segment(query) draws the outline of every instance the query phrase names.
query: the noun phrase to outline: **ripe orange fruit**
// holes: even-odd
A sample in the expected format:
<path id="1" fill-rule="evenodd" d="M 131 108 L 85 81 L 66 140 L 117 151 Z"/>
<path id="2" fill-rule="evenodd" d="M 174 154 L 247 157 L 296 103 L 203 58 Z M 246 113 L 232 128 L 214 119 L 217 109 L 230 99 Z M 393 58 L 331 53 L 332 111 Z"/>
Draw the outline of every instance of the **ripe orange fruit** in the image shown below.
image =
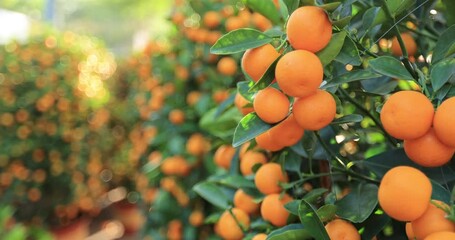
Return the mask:
<path id="1" fill-rule="evenodd" d="M 378 195 L 379 204 L 384 211 L 391 217 L 400 221 L 412 221 L 422 216 L 429 204 L 432 191 L 432 185 L 426 175 L 419 170 L 408 166 L 399 166 L 391 169 L 384 175 L 379 186 Z"/>
<path id="2" fill-rule="evenodd" d="M 248 25 L 248 24 L 244 22 L 244 21 L 241 17 L 237 16 L 231 16 L 226 20 L 225 25 L 226 31 L 228 32 L 242 28 L 247 27 Z"/>
<path id="3" fill-rule="evenodd" d="M 331 221 L 325 225 L 325 228 L 331 240 L 359 240 L 361 239 L 360 235 L 358 231 L 353 224 L 347 221 L 340 219 L 336 219 Z"/>
<path id="4" fill-rule="evenodd" d="M 415 235 L 413 231 L 412 224 L 411 222 L 407 222 L 405 226 L 405 231 L 407 236 L 409 240 L 413 240 L 415 239 Z"/>
<path id="5" fill-rule="evenodd" d="M 206 39 L 206 43 L 212 45 L 214 45 L 222 35 L 222 33 L 218 31 L 210 31 L 207 36 Z M 217 55 L 211 54 L 210 56 L 209 54 L 209 58 L 208 62 L 210 63 L 217 59 Z"/>
<path id="6" fill-rule="evenodd" d="M 239 156 L 240 160 L 242 159 L 244 155 L 247 151 L 255 149 L 256 148 L 250 149 L 249 150 L 250 144 L 250 142 L 247 142 L 241 145 L 243 146 L 240 147 Z"/>
<path id="7" fill-rule="evenodd" d="M 252 78 L 254 82 L 257 82 L 263 75 L 270 66 L 280 55 L 271 44 L 267 44 L 253 49 L 246 50 L 242 58 L 241 63 L 242 67 L 246 74 L 247 74 Z"/>
<path id="8" fill-rule="evenodd" d="M 201 97 L 201 92 L 197 91 L 192 91 L 190 92 L 189 92 L 186 98 L 186 101 L 189 106 L 193 106 L 194 105 L 198 102 Z"/>
<path id="9" fill-rule="evenodd" d="M 409 56 L 413 56 L 416 54 L 417 50 L 417 45 L 414 39 L 410 33 L 408 32 L 406 32 L 401 34 L 402 39 Z M 397 37 L 396 36 L 392 39 L 391 50 L 392 54 L 395 56 L 402 56 L 403 54 L 398 41 Z"/>
<path id="10" fill-rule="evenodd" d="M 222 74 L 228 76 L 233 76 L 237 71 L 237 62 L 231 57 L 224 57 L 220 59 L 217 65 L 217 70 Z"/>
<path id="11" fill-rule="evenodd" d="M 315 53 L 324 48 L 330 41 L 332 34 L 332 25 L 325 11 L 321 8 L 313 6 L 305 6 L 297 9 L 292 13 L 288 20 L 286 32 L 291 46 L 295 49 L 306 50 Z"/>
<path id="12" fill-rule="evenodd" d="M 282 189 L 279 183 L 287 183 L 288 179 L 287 175 L 282 169 L 280 164 L 274 163 L 267 163 L 262 165 L 256 173 L 255 178 L 255 184 L 258 190 L 262 193 L 267 195 L 268 194 L 279 193 Z"/>
<path id="13" fill-rule="evenodd" d="M 185 113 L 181 110 L 179 109 L 175 109 L 170 112 L 168 117 L 170 122 L 176 125 L 179 125 L 184 123 L 185 121 Z"/>
<path id="14" fill-rule="evenodd" d="M 213 92 L 212 98 L 215 102 L 219 104 L 226 100 L 229 96 L 230 94 L 228 90 L 224 89 L 220 90 L 217 90 Z"/>
<path id="15" fill-rule="evenodd" d="M 336 113 L 336 102 L 331 94 L 326 91 L 318 89 L 315 93 L 309 96 L 297 99 L 294 103 L 293 108 L 293 112 L 296 120 L 299 125 L 303 128 L 307 130 L 319 130 L 325 127 L 332 122 L 335 117 Z"/>
<path id="16" fill-rule="evenodd" d="M 265 197 L 261 205 L 261 215 L 264 220 L 268 221 L 275 226 L 280 227 L 286 225 L 287 219 L 289 217 L 289 213 L 284 206 L 284 205 L 293 200 L 293 198 L 287 194 L 284 194 L 280 199 L 280 194 L 276 193 L 277 194 L 270 194 Z"/>
<path id="17" fill-rule="evenodd" d="M 437 137 L 432 127 L 425 135 L 424 135 L 416 139 L 404 140 L 404 149 L 406 154 L 411 160 L 420 165 L 426 167 L 436 167 L 441 166 L 445 164 L 450 161 L 455 152 L 455 147 L 450 147 L 442 143 Z"/>
<path id="18" fill-rule="evenodd" d="M 270 20 L 267 19 L 267 18 L 260 14 L 256 12 L 252 14 L 252 21 L 253 23 L 259 30 L 264 31 L 265 31 L 273 27 L 273 26 Z"/>
<path id="19" fill-rule="evenodd" d="M 204 221 L 204 216 L 203 212 L 199 210 L 196 210 L 192 212 L 189 217 L 189 221 L 191 225 L 197 227 L 202 225 Z"/>
<path id="20" fill-rule="evenodd" d="M 243 115 L 247 115 L 249 113 L 254 111 L 253 107 L 246 107 L 246 105 L 250 103 L 250 102 L 239 93 L 237 91 L 234 101 L 234 103 L 237 108 Z"/>
<path id="21" fill-rule="evenodd" d="M 229 145 L 221 145 L 216 151 L 214 155 L 214 161 L 216 165 L 220 167 L 225 169 L 229 169 L 231 164 L 232 158 L 234 157 L 236 149 Z"/>
<path id="22" fill-rule="evenodd" d="M 230 239 L 234 240 L 238 239 L 242 239 L 244 235 L 242 230 L 234 218 L 227 209 L 221 216 L 218 222 L 218 228 L 217 228 L 219 235 L 225 239 Z M 241 225 L 246 229 L 248 229 L 250 224 L 250 220 L 248 214 L 242 210 L 237 208 L 231 208 L 232 213 Z"/>
<path id="23" fill-rule="evenodd" d="M 446 218 L 446 212 L 436 206 L 438 205 L 444 208 L 449 208 L 449 206 L 443 202 L 437 200 L 433 200 L 434 203 L 430 202 L 428 207 L 424 213 L 417 219 L 411 222 L 414 234 L 417 239 L 423 239 L 427 236 L 431 234 L 436 232 L 447 231 L 455 232 L 455 223 Z"/>
<path id="24" fill-rule="evenodd" d="M 274 123 L 278 122 L 282 120 L 287 116 L 289 112 L 290 102 L 286 95 L 280 91 L 272 87 L 268 87 L 264 89 L 259 91 L 258 92 L 253 101 L 253 107 L 258 116 L 265 122 L 270 123 Z"/>
<path id="25" fill-rule="evenodd" d="M 210 147 L 210 143 L 206 140 L 202 134 L 198 133 L 193 133 L 189 138 L 186 145 L 186 149 L 188 153 L 195 156 L 199 156 L 209 151 Z"/>
<path id="26" fill-rule="evenodd" d="M 427 236 L 424 240 L 451 240 L 455 239 L 455 232 L 447 231 L 443 231 L 439 232 L 433 233 Z"/>
<path id="27" fill-rule="evenodd" d="M 393 94 L 387 99 L 381 111 L 380 118 L 384 128 L 393 137 L 400 139 L 414 139 L 423 136 L 430 128 L 432 124 L 434 113 L 433 105 L 425 95 L 419 92 L 413 91 L 400 91 Z"/>
<path id="28" fill-rule="evenodd" d="M 161 165 L 161 170 L 164 174 L 169 175 L 185 176 L 189 174 L 191 167 L 188 163 L 183 157 L 179 156 L 171 156 L 173 157 L 169 157 L 164 160 L 163 161 Z"/>
<path id="29" fill-rule="evenodd" d="M 323 67 L 318 57 L 314 54 L 305 50 L 297 50 L 288 53 L 278 60 L 275 71 L 276 80 L 282 91 L 289 96 L 298 97 L 304 97 L 313 94 L 319 87 L 323 79 Z"/>
<path id="30" fill-rule="evenodd" d="M 266 240 L 267 236 L 267 234 L 261 233 L 257 234 L 251 239 L 254 240 Z"/>
<path id="31" fill-rule="evenodd" d="M 287 146 L 291 146 L 295 144 L 302 138 L 304 134 L 304 130 L 297 122 L 294 114 L 292 112 L 287 118 L 270 129 L 268 133 L 273 142 L 274 142 L 278 145 Z"/>
<path id="32" fill-rule="evenodd" d="M 209 11 L 205 13 L 203 19 L 204 25 L 209 28 L 215 28 L 220 25 L 221 20 L 221 16 L 218 12 L 214 11 Z"/>
<path id="33" fill-rule="evenodd" d="M 248 214 L 253 214 L 257 212 L 259 210 L 260 204 L 255 202 L 254 201 L 253 197 L 245 193 L 242 189 L 238 189 L 235 194 L 234 197 L 233 202 L 235 207 L 240 209 L 244 211 Z"/>
<path id="34" fill-rule="evenodd" d="M 255 139 L 255 140 L 258 146 L 261 148 L 272 152 L 277 151 L 278 151 L 284 148 L 285 147 L 281 145 L 272 139 L 271 135 L 269 133 L 270 130 L 258 135 Z"/>
<path id="35" fill-rule="evenodd" d="M 453 123 L 455 123 L 455 97 L 451 97 L 443 102 L 436 110 L 433 121 L 433 126 L 436 134 L 440 141 L 449 146 L 455 147 L 455 127 Z"/>
<path id="36" fill-rule="evenodd" d="M 264 154 L 264 153 L 252 150 L 248 151 L 247 151 L 241 159 L 240 164 L 240 170 L 242 174 L 242 175 L 246 176 L 254 173 L 252 169 L 254 165 L 259 164 L 264 164 L 267 162 L 267 158 Z"/>

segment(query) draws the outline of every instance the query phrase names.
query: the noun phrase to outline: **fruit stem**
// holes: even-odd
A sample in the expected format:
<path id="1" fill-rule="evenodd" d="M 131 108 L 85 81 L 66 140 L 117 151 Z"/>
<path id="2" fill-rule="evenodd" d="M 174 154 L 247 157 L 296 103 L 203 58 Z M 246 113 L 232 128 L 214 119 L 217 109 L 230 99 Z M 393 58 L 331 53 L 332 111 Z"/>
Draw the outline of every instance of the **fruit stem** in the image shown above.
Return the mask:
<path id="1" fill-rule="evenodd" d="M 378 126 L 384 134 L 385 136 L 393 147 L 397 147 L 397 143 L 395 139 L 394 139 L 386 132 L 378 118 L 375 116 L 360 103 L 351 97 L 349 95 L 344 89 L 340 88 L 338 88 L 338 89 L 343 96 L 350 102 L 355 106 L 361 111 L 365 114 L 372 119 L 376 126 Z"/>

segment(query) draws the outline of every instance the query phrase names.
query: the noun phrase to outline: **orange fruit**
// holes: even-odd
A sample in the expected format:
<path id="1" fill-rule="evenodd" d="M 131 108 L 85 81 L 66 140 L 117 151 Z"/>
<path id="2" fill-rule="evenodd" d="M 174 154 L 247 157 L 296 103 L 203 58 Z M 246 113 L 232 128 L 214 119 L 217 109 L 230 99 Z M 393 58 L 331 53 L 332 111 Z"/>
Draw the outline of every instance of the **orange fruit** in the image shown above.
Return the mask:
<path id="1" fill-rule="evenodd" d="M 240 209 L 244 211 L 248 214 L 253 214 L 257 212 L 259 210 L 260 204 L 255 202 L 254 201 L 253 197 L 245 193 L 242 189 L 238 189 L 235 194 L 234 197 L 233 202 L 235 207 Z"/>
<path id="2" fill-rule="evenodd" d="M 455 152 L 455 147 L 450 147 L 442 143 L 437 137 L 432 127 L 425 135 L 424 135 L 416 139 L 404 140 L 404 149 L 406 154 L 411 160 L 420 165 L 426 167 L 436 167 L 441 166 L 445 164 L 450 161 Z"/>
<path id="3" fill-rule="evenodd" d="M 242 159 L 244 155 L 247 151 L 252 150 L 253 149 L 249 149 L 250 145 L 250 142 L 247 142 L 241 145 L 243 146 L 240 147 L 239 156 L 240 160 Z"/>
<path id="4" fill-rule="evenodd" d="M 207 152 L 210 148 L 210 143 L 206 140 L 202 134 L 198 133 L 193 133 L 189 138 L 187 141 L 186 145 L 186 149 L 189 154 L 196 156 L 200 156 Z"/>
<path id="5" fill-rule="evenodd" d="M 286 32 L 291 45 L 294 49 L 307 50 L 314 53 L 324 48 L 330 41 L 332 34 L 332 25 L 325 11 L 321 8 L 313 6 L 305 6 L 297 9 L 291 14 L 288 20 Z"/>
<path id="6" fill-rule="evenodd" d="M 224 57 L 220 59 L 217 65 L 217 68 L 218 72 L 224 75 L 229 76 L 233 76 L 237 71 L 237 62 L 231 57 Z"/>
<path id="7" fill-rule="evenodd" d="M 237 91 L 234 101 L 234 103 L 237 108 L 243 115 L 247 115 L 249 113 L 254 111 L 253 107 L 246 107 L 246 105 L 250 103 L 250 102 L 239 93 Z"/>
<path id="8" fill-rule="evenodd" d="M 297 122 L 295 117 L 292 112 L 287 118 L 270 129 L 268 133 L 273 142 L 274 142 L 278 145 L 287 146 L 291 146 L 295 144 L 302 138 L 304 134 L 304 130 Z"/>
<path id="9" fill-rule="evenodd" d="M 231 208 L 232 214 L 227 210 L 222 214 L 218 222 L 218 232 L 221 237 L 225 239 L 230 239 L 234 240 L 238 239 L 242 239 L 244 235 L 242 230 L 232 215 L 234 215 L 238 222 L 246 229 L 248 229 L 250 224 L 250 220 L 248 214 L 242 210 L 237 208 Z"/>
<path id="10" fill-rule="evenodd" d="M 173 157 L 169 157 L 164 160 L 163 161 L 160 167 L 162 172 L 167 175 L 171 175 L 184 176 L 188 175 L 191 169 L 191 167 L 188 163 L 183 157 L 179 156 L 171 156 Z"/>
<path id="11" fill-rule="evenodd" d="M 270 20 L 267 19 L 267 18 L 260 14 L 256 12 L 252 14 L 252 21 L 255 26 L 261 31 L 265 31 L 273 27 L 273 26 Z"/>
<path id="12" fill-rule="evenodd" d="M 410 33 L 408 32 L 404 32 L 406 33 L 401 33 L 402 41 L 403 39 L 404 44 L 409 56 L 414 56 L 417 52 L 417 45 L 414 39 Z M 392 39 L 391 50 L 392 54 L 395 56 L 402 56 L 403 54 L 397 38 L 396 36 Z"/>
<path id="13" fill-rule="evenodd" d="M 263 149 L 274 152 L 274 151 L 278 151 L 284 148 L 285 147 L 281 145 L 276 141 L 274 141 L 269 133 L 270 130 L 258 135 L 255 139 L 255 140 L 258 146 Z"/>
<path id="14" fill-rule="evenodd" d="M 262 193 L 267 195 L 268 194 L 279 193 L 282 189 L 279 183 L 287 183 L 288 179 L 287 175 L 283 170 L 280 164 L 274 163 L 267 163 L 262 165 L 256 173 L 255 178 L 255 184 L 258 190 Z"/>
<path id="15" fill-rule="evenodd" d="M 261 233 L 257 234 L 251 239 L 254 240 L 266 240 L 267 236 L 267 234 Z"/>
<path id="16" fill-rule="evenodd" d="M 252 174 L 253 174 L 253 172 L 252 167 L 257 164 L 264 164 L 267 162 L 267 158 L 264 154 L 264 153 L 252 150 L 250 150 L 245 153 L 242 157 L 240 163 L 240 170 L 242 174 L 242 175 L 246 176 Z"/>
<path id="17" fill-rule="evenodd" d="M 204 221 L 204 216 L 203 212 L 199 210 L 196 210 L 192 212 L 189 217 L 189 221 L 191 225 L 197 227 L 202 225 Z"/>
<path id="18" fill-rule="evenodd" d="M 213 92 L 212 98 L 215 102 L 219 104 L 226 100 L 229 96 L 230 94 L 228 90 L 222 89 L 224 90 L 217 90 Z"/>
<path id="19" fill-rule="evenodd" d="M 233 17 L 229 17 L 226 21 L 225 24 L 226 31 L 228 32 L 242 28 L 247 27 L 248 25 L 248 24 L 244 22 L 244 21 L 241 17 L 235 16 L 231 16 Z"/>
<path id="20" fill-rule="evenodd" d="M 325 228 L 331 240 L 359 240 L 361 239 L 360 235 L 358 231 L 353 224 L 345 220 L 340 219 L 336 219 L 331 221 L 325 225 Z"/>
<path id="21" fill-rule="evenodd" d="M 220 25 L 221 20 L 221 16 L 218 12 L 214 11 L 209 11 L 205 13 L 203 19 L 204 25 L 209 28 L 215 28 Z"/>
<path id="22" fill-rule="evenodd" d="M 455 232 L 455 223 L 446 218 L 447 213 L 438 207 L 439 206 L 448 210 L 449 206 L 443 202 L 437 200 L 433 200 L 429 205 L 425 212 L 417 219 L 411 222 L 412 229 L 414 234 L 417 239 L 423 239 L 427 236 L 431 234 L 436 232 L 447 231 Z"/>
<path id="23" fill-rule="evenodd" d="M 232 146 L 228 145 L 221 145 L 216 151 L 214 155 L 214 161 L 216 165 L 220 167 L 225 169 L 229 169 L 236 150 Z"/>
<path id="24" fill-rule="evenodd" d="M 189 106 L 193 106 L 194 105 L 198 102 L 201 97 L 201 92 L 196 91 L 192 91 L 190 92 L 189 92 L 186 98 L 186 101 Z"/>
<path id="25" fill-rule="evenodd" d="M 384 128 L 390 135 L 398 139 L 414 139 L 423 136 L 430 128 L 432 124 L 434 113 L 433 105 L 425 95 L 419 92 L 413 91 L 400 91 L 391 95 L 384 104 L 380 114 L 380 118 Z"/>
<path id="26" fill-rule="evenodd" d="M 432 186 L 430 181 L 424 173 L 417 169 L 406 166 L 399 166 L 391 169 L 384 175 L 379 185 L 378 196 L 379 203 L 382 209 L 391 217 L 400 221 L 412 221 L 422 216 L 429 204 L 432 191 Z"/>
<path id="27" fill-rule="evenodd" d="M 259 117 L 261 119 L 265 122 L 270 123 L 274 123 L 278 122 L 282 120 L 287 116 L 289 112 L 290 102 L 286 95 L 280 91 L 272 87 L 268 87 L 264 89 L 259 91 L 258 92 L 253 101 L 253 107 L 256 113 Z"/>
<path id="28" fill-rule="evenodd" d="M 436 110 L 433 121 L 433 126 L 438 139 L 445 144 L 452 147 L 455 147 L 455 127 L 453 123 L 455 123 L 455 97 L 451 97 L 443 102 Z"/>
<path id="29" fill-rule="evenodd" d="M 172 16 L 172 22 L 177 25 L 182 25 L 185 19 L 186 18 L 184 14 L 180 12 L 175 12 Z"/>
<path id="30" fill-rule="evenodd" d="M 279 86 L 284 93 L 290 96 L 297 97 L 304 97 L 313 94 L 318 89 L 322 82 L 323 78 L 323 67 L 318 57 L 314 54 L 305 50 L 297 50 L 288 53 L 278 60 L 275 71 L 276 80 Z"/>
<path id="31" fill-rule="evenodd" d="M 207 44 L 214 45 L 222 35 L 222 33 L 218 31 L 212 31 L 210 32 L 209 32 L 206 38 L 206 42 Z M 217 56 L 212 54 L 210 60 L 216 59 L 217 57 Z M 208 62 L 213 62 L 211 61 L 210 61 Z"/>
<path id="32" fill-rule="evenodd" d="M 433 233 L 427 236 L 424 240 L 451 240 L 455 239 L 455 232 L 451 231 L 443 231 L 439 232 Z"/>
<path id="33" fill-rule="evenodd" d="M 264 220 L 268 221 L 275 226 L 280 227 L 285 226 L 290 213 L 286 210 L 287 209 L 283 206 L 294 199 L 286 193 L 281 198 L 279 193 L 275 194 L 270 194 L 266 196 L 262 202 L 261 207 L 261 215 Z"/>
<path id="34" fill-rule="evenodd" d="M 179 109 L 175 109 L 170 112 L 168 117 L 170 122 L 176 125 L 179 125 L 184 123 L 185 121 L 185 113 L 181 110 Z"/>
<path id="35" fill-rule="evenodd" d="M 303 128 L 307 130 L 319 130 L 325 127 L 331 123 L 335 117 L 336 113 L 336 102 L 332 95 L 326 91 L 318 89 L 315 93 L 306 97 L 299 98 L 295 101 L 293 107 L 293 112 L 296 120 L 299 125 Z"/>
<path id="36" fill-rule="evenodd" d="M 413 231 L 412 224 L 411 222 L 407 222 L 405 226 L 405 231 L 407 236 L 409 240 L 413 240 L 415 239 L 415 235 Z"/>
<path id="37" fill-rule="evenodd" d="M 267 44 L 262 46 L 245 51 L 241 61 L 241 65 L 245 73 L 249 75 L 254 82 L 257 82 L 263 75 L 270 66 L 280 55 L 271 44 Z"/>

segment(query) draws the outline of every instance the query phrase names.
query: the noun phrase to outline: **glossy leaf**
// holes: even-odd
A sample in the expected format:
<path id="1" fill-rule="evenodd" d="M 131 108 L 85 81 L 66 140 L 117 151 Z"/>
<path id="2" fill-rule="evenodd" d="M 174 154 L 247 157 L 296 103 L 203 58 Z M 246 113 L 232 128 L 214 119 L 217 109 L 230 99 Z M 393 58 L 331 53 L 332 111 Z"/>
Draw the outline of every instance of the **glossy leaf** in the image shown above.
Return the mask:
<path id="1" fill-rule="evenodd" d="M 218 207 L 222 209 L 228 209 L 230 205 L 227 197 L 223 192 L 215 183 L 209 182 L 200 182 L 193 187 L 193 190 L 200 196 L 213 205 Z"/>
<path id="2" fill-rule="evenodd" d="M 438 41 L 436 45 L 433 50 L 432 60 L 432 64 L 434 64 L 446 57 L 455 53 L 455 25 L 453 25 L 446 30 L 445 30 L 443 34 L 440 36 Z"/>
<path id="3" fill-rule="evenodd" d="M 451 198 L 451 192 L 443 186 L 435 181 L 433 180 L 431 180 L 432 188 L 432 194 L 431 199 L 435 200 L 439 200 L 445 202 L 445 203 L 450 204 Z"/>
<path id="4" fill-rule="evenodd" d="M 253 101 L 253 97 L 255 93 L 249 91 L 249 89 L 253 86 L 253 82 L 251 81 L 241 81 L 237 83 L 237 92 L 241 95 L 246 99 L 250 101 L 251 102 Z"/>
<path id="5" fill-rule="evenodd" d="M 331 2 L 333 3 L 329 3 L 317 6 L 329 12 L 331 12 L 338 8 L 341 4 L 341 2 Z"/>
<path id="6" fill-rule="evenodd" d="M 255 12 L 257 12 L 268 18 L 270 20 L 275 24 L 279 24 L 280 22 L 280 15 L 277 9 L 272 0 L 241 0 L 244 4 Z"/>
<path id="7" fill-rule="evenodd" d="M 343 84 L 343 83 L 347 83 L 366 79 L 376 78 L 381 76 L 381 75 L 370 70 L 358 70 L 356 71 L 352 71 L 336 77 L 320 88 L 325 89 Z"/>
<path id="8" fill-rule="evenodd" d="M 333 34 L 331 39 L 327 46 L 323 49 L 317 53 L 317 55 L 321 61 L 322 65 L 324 66 L 328 65 L 331 61 L 333 61 L 340 52 L 343 46 L 347 33 L 344 31 L 341 32 Z"/>
<path id="9" fill-rule="evenodd" d="M 369 61 L 369 65 L 372 69 L 378 73 L 394 78 L 405 80 L 413 80 L 413 77 L 411 75 L 402 64 L 400 61 L 392 57 L 388 56 L 383 56 L 375 59 L 373 59 Z"/>
<path id="10" fill-rule="evenodd" d="M 335 125 L 337 124 L 352 123 L 361 122 L 363 120 L 363 116 L 358 114 L 349 114 L 351 115 L 347 115 L 334 120 L 333 120 L 331 124 Z"/>
<path id="11" fill-rule="evenodd" d="M 239 122 L 236 128 L 234 133 L 233 144 L 234 147 L 237 147 L 248 141 L 252 139 L 269 129 L 271 126 L 263 121 L 258 117 L 256 113 L 249 113 Z"/>
<path id="12" fill-rule="evenodd" d="M 334 218 L 336 214 L 337 208 L 337 206 L 333 204 L 328 204 L 324 205 L 317 210 L 317 214 L 320 218 L 322 222 L 326 222 Z"/>
<path id="13" fill-rule="evenodd" d="M 366 220 L 371 214 L 375 208 L 378 202 L 377 194 L 378 190 L 378 186 L 374 184 L 365 184 L 361 183 L 356 186 L 351 192 L 340 200 L 336 202 L 337 210 L 336 212 L 339 217 L 343 218 L 355 223 L 360 223 Z"/>
<path id="14" fill-rule="evenodd" d="M 253 48 L 255 48 L 269 43 L 274 39 L 255 29 L 244 28 L 242 29 L 238 29 L 230 32 L 224 35 L 211 47 L 210 52 L 213 54 L 231 54 L 241 52 Z"/>
<path id="15" fill-rule="evenodd" d="M 439 90 L 446 83 L 455 81 L 455 58 L 449 58 L 451 59 L 446 59 L 439 62 L 435 65 L 433 65 L 431 69 L 430 80 L 432 84 L 433 88 L 435 92 Z"/>
<path id="16" fill-rule="evenodd" d="M 318 198 L 322 197 L 322 195 L 329 191 L 328 190 L 324 188 L 318 188 L 314 189 L 305 195 L 303 199 L 307 202 L 310 203 L 314 203 L 316 202 Z"/>
<path id="17" fill-rule="evenodd" d="M 248 180 L 242 176 L 238 175 L 229 175 L 223 178 L 216 182 L 230 187 L 237 188 L 255 188 L 255 183 L 249 180 Z"/>
<path id="18" fill-rule="evenodd" d="M 301 200 L 301 202 L 299 206 L 299 217 L 301 222 L 305 227 L 313 238 L 320 240 L 330 240 L 330 239 L 327 233 L 323 224 L 317 214 L 313 208 L 309 203 L 304 200 Z"/>
<path id="19" fill-rule="evenodd" d="M 417 0 L 403 0 L 401 1 L 386 1 L 389 9 L 393 17 L 395 17 L 400 14 L 406 10 L 411 8 Z M 381 7 L 381 9 L 376 16 L 373 23 L 373 26 L 387 22 L 389 20 L 383 9 Z"/>
<path id="20" fill-rule="evenodd" d="M 359 51 L 352 39 L 348 37 L 346 37 L 342 48 L 340 52 L 336 57 L 335 60 L 344 64 L 349 64 L 355 66 L 359 66 L 362 62 L 362 61 L 359 55 Z"/>
<path id="21" fill-rule="evenodd" d="M 338 20 L 332 22 L 332 25 L 337 27 L 341 29 L 342 29 L 347 26 L 350 22 L 352 18 L 352 16 L 349 16 L 342 18 Z"/>
<path id="22" fill-rule="evenodd" d="M 361 233 L 362 239 L 372 239 L 384 229 L 384 228 L 390 221 L 391 220 L 389 216 L 383 212 L 378 210 L 371 214 L 369 218 L 363 223 L 364 227 L 364 231 Z"/>
<path id="23" fill-rule="evenodd" d="M 275 230 L 269 233 L 266 239 L 269 240 L 303 240 L 310 239 L 312 238 L 308 231 L 304 228 L 302 224 L 290 224 Z"/>
<path id="24" fill-rule="evenodd" d="M 268 68 L 262 77 L 251 87 L 250 86 L 249 92 L 253 92 L 261 90 L 265 88 L 271 84 L 275 78 L 275 71 L 276 65 L 280 58 L 277 58 Z"/>

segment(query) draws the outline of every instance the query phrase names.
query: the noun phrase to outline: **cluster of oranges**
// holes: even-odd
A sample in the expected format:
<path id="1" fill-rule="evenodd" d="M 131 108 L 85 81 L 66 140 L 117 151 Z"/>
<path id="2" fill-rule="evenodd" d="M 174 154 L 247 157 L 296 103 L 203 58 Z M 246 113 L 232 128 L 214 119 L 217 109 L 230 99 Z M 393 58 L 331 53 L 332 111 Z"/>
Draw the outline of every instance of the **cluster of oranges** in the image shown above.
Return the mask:
<path id="1" fill-rule="evenodd" d="M 386 131 L 392 136 L 398 139 L 404 140 L 403 144 L 405 152 L 410 159 L 419 165 L 426 167 L 436 167 L 441 166 L 449 162 L 452 158 L 455 152 L 455 129 L 452 124 L 455 119 L 455 96 L 444 101 L 435 111 L 432 103 L 424 94 L 414 91 L 401 91 L 391 95 L 389 99 L 385 102 L 381 111 L 381 121 Z"/>

